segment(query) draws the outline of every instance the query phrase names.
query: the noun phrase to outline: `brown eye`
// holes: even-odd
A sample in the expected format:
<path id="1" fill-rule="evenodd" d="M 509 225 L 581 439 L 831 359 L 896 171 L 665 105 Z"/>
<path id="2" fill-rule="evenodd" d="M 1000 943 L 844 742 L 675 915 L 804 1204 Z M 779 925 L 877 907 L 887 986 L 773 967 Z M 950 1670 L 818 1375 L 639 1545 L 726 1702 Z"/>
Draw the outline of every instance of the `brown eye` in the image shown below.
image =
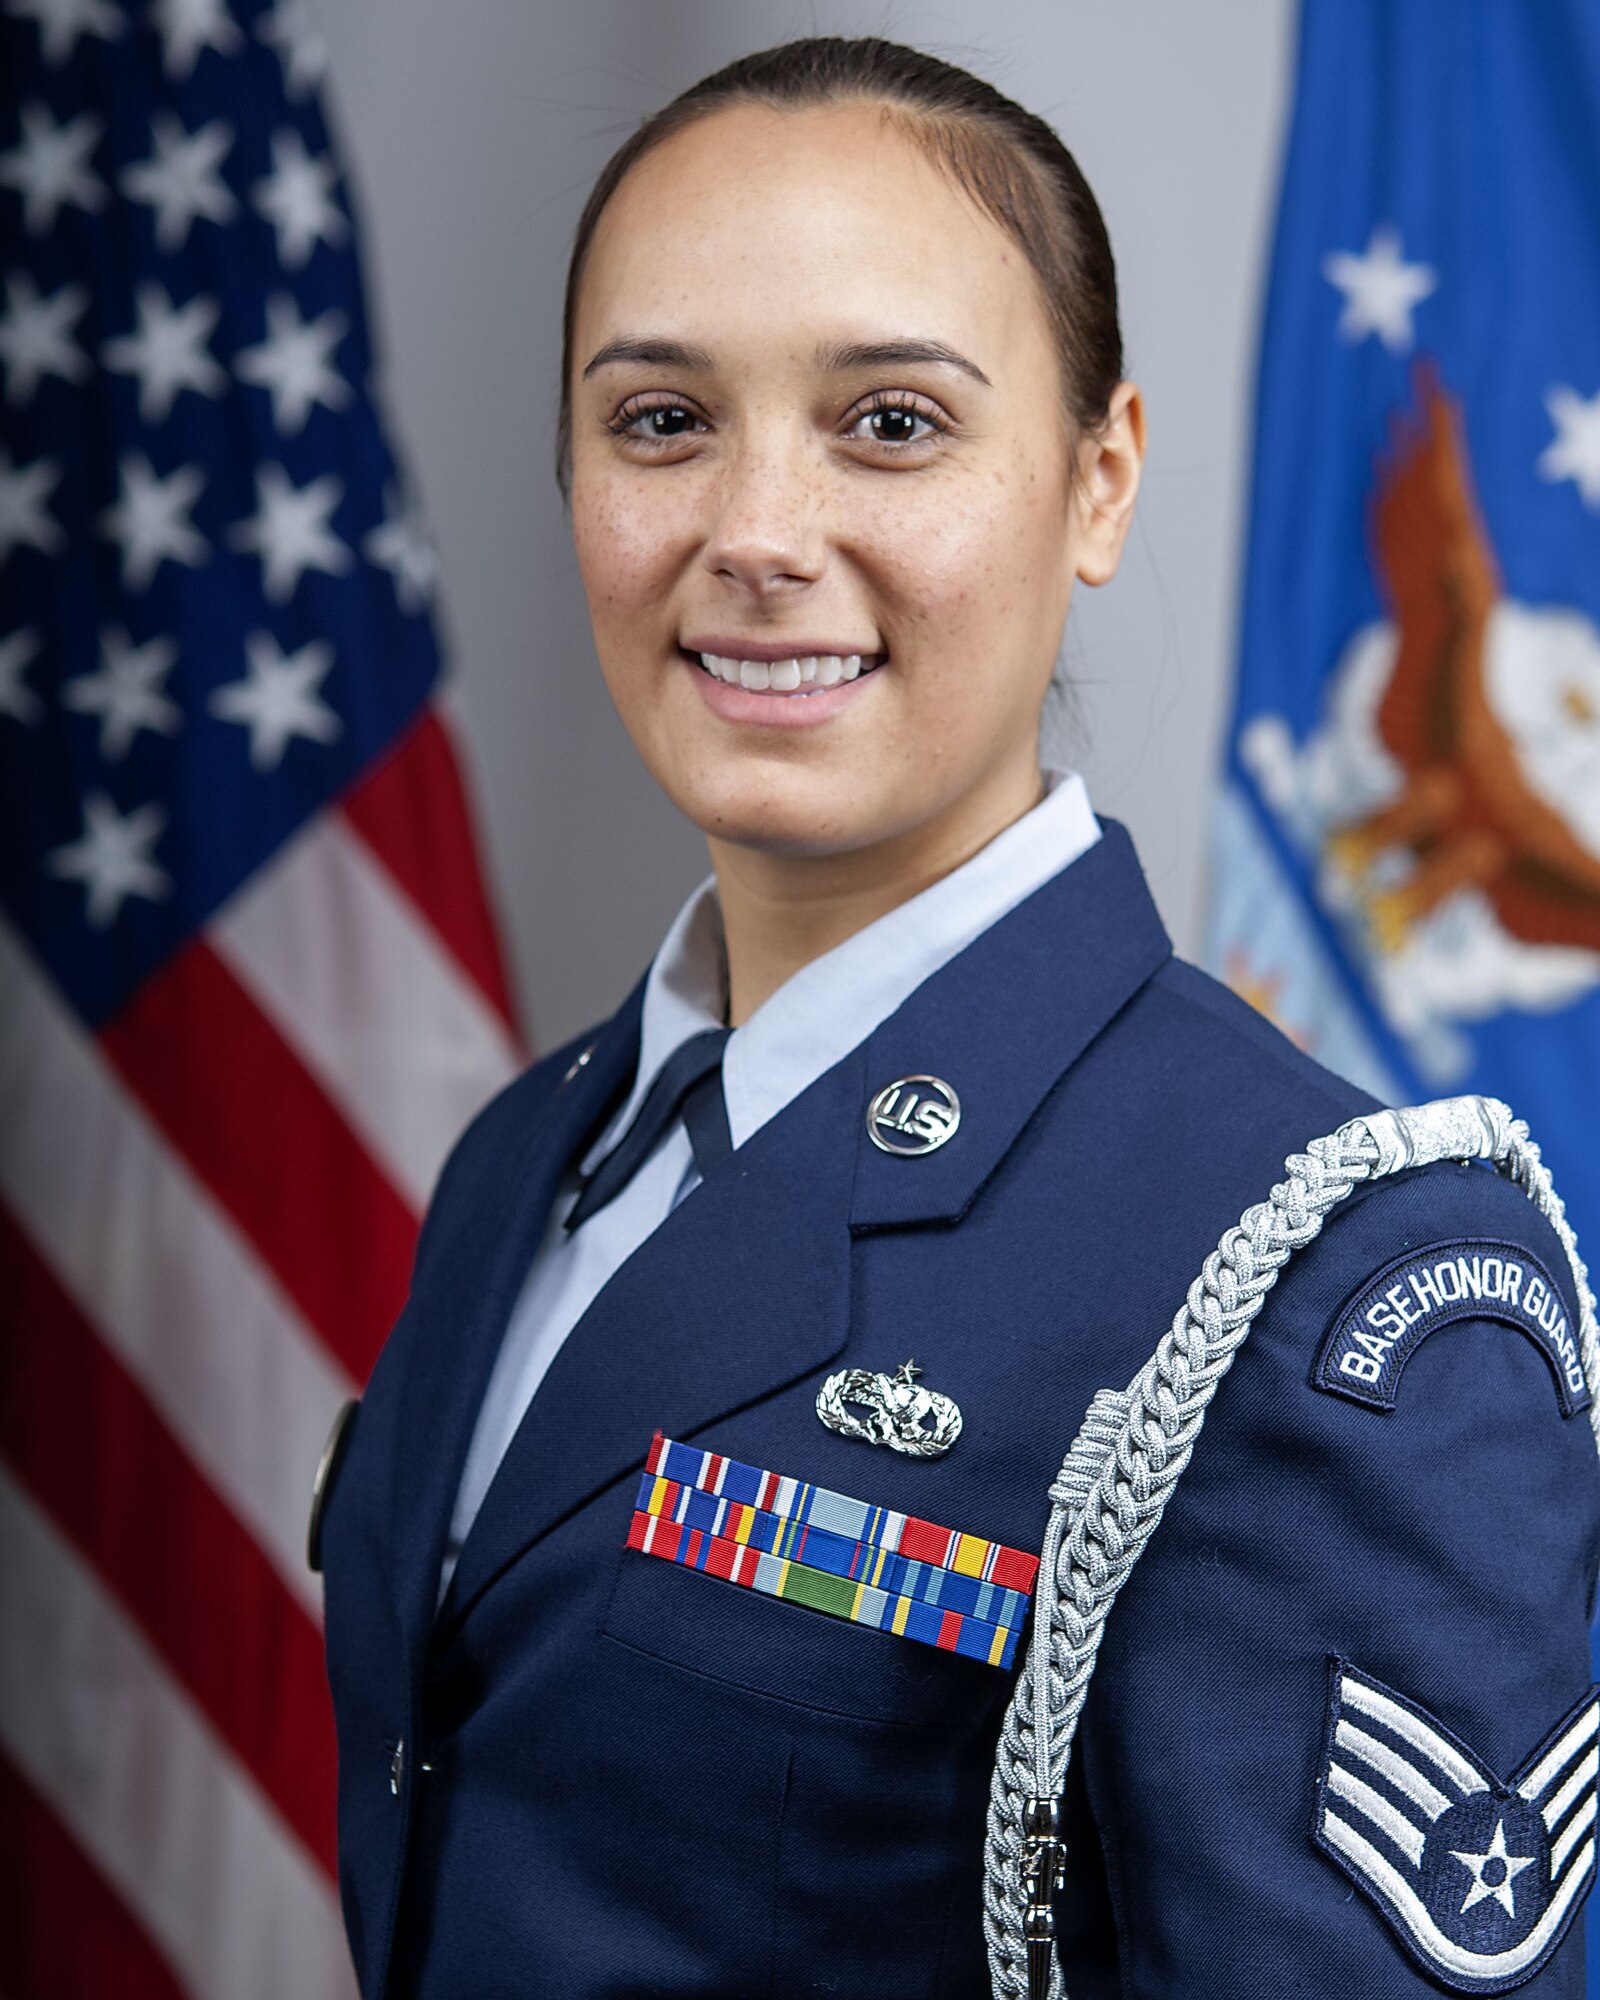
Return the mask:
<path id="1" fill-rule="evenodd" d="M 900 450 L 925 445 L 946 434 L 947 427 L 931 409 L 925 409 L 905 395 L 876 395 L 849 423 L 849 433 L 863 441 L 893 450 Z"/>
<path id="2" fill-rule="evenodd" d="M 613 435 L 648 443 L 672 441 L 689 434 L 704 422 L 697 413 L 684 404 L 671 401 L 643 404 L 631 401 L 625 403 L 608 425 Z"/>

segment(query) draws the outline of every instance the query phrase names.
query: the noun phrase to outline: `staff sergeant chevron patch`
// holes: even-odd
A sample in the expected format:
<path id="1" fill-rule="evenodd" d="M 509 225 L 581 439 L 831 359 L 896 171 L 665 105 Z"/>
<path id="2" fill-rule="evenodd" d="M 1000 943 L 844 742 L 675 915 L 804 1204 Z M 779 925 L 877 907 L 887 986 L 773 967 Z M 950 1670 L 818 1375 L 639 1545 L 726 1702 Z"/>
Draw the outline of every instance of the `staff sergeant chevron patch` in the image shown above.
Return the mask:
<path id="1" fill-rule="evenodd" d="M 1526 1982 L 1558 1947 L 1595 1876 L 1596 1765 L 1600 1763 L 1600 1689 L 1591 1689 L 1509 1781 L 1503 1781 L 1421 1707 L 1341 1660 L 1333 1659 L 1326 1743 L 1319 1774 L 1313 1840 L 1385 1913 L 1404 1946 L 1430 1975 L 1457 1993 L 1501 1993 Z"/>

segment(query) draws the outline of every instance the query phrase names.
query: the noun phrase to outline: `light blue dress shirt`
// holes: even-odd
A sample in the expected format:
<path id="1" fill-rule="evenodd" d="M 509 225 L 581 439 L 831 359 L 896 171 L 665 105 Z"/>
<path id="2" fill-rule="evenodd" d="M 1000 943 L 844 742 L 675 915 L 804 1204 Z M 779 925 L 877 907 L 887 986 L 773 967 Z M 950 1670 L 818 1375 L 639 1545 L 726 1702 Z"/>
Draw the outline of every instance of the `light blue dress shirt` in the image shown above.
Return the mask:
<path id="1" fill-rule="evenodd" d="M 998 920 L 1094 844 L 1101 837 L 1080 775 L 1046 770 L 1044 798 L 961 866 L 794 973 L 727 1039 L 722 1076 L 732 1142 L 736 1148 L 871 1034 L 915 989 Z M 611 1276 L 699 1182 L 688 1137 L 680 1119 L 619 1195 L 569 1235 L 563 1221 L 577 1194 L 578 1174 L 567 1176 L 510 1318 L 475 1426 L 455 1503 L 440 1584 L 442 1598 L 463 1542 L 523 1416 L 563 1342 Z M 643 997 L 639 1066 L 629 1097 L 580 1165 L 588 1172 L 628 1127 L 664 1062 L 689 1036 L 724 1024 L 726 967 L 721 915 L 713 878 L 706 879 L 683 905 L 652 963 Z"/>

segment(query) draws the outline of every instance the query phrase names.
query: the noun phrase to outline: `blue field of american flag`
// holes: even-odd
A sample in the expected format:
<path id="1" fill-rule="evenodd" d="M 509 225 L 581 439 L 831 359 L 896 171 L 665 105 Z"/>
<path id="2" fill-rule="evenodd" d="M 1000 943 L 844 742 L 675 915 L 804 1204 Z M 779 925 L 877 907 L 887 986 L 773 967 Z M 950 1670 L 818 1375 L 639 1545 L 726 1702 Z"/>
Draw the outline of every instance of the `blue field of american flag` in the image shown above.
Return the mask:
<path id="1" fill-rule="evenodd" d="M 0 1821 L 10 1914 L 0 1929 L 0 1988 L 13 2000 L 112 1993 L 212 2000 L 318 2000 L 352 1990 L 334 1883 L 332 1731 L 321 1660 L 319 1588 L 303 1560 L 310 1478 L 331 1416 L 363 1379 L 403 1298 L 418 1222 L 443 1154 L 467 1118 L 525 1059 L 471 830 L 431 610 L 435 567 L 379 404 L 348 194 L 319 103 L 323 55 L 303 0 L 2 0 L 0 16 Z"/>

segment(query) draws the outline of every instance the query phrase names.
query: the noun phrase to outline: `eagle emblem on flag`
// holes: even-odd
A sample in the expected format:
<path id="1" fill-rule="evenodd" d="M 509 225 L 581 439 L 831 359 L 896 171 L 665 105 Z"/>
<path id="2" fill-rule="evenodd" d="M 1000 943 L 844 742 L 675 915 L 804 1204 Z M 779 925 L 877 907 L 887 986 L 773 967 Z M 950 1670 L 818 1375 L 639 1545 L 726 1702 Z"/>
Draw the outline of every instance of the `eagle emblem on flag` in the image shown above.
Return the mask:
<path id="1" fill-rule="evenodd" d="M 1417 411 L 1391 423 L 1391 448 L 1371 500 L 1372 552 L 1391 617 L 1354 633 L 1334 668 L 1322 721 L 1298 747 L 1280 716 L 1258 716 L 1243 732 L 1239 752 L 1290 835 L 1316 871 L 1319 900 L 1355 937 L 1384 1016 L 1432 1073 L 1444 1078 L 1460 1066 L 1450 1051 L 1461 1024 L 1510 1007 L 1539 1012 L 1566 1007 L 1600 983 L 1600 631 L 1575 604 L 1533 605 L 1507 596 L 1476 498 L 1460 403 L 1443 389 L 1436 366 L 1416 369 Z"/>
<path id="2" fill-rule="evenodd" d="M 1509 1780 L 1502 1780 L 1469 1748 L 1419 1705 L 1337 1657 L 1332 1664 L 1328 1720 L 1312 1830 L 1314 1842 L 1385 1914 L 1401 1942 L 1427 1973 L 1454 1992 L 1484 1994 L 1509 1991 L 1529 1979 L 1559 1946 L 1595 1875 L 1596 1762 L 1600 1760 L 1600 1688 L 1591 1688 Z"/>

